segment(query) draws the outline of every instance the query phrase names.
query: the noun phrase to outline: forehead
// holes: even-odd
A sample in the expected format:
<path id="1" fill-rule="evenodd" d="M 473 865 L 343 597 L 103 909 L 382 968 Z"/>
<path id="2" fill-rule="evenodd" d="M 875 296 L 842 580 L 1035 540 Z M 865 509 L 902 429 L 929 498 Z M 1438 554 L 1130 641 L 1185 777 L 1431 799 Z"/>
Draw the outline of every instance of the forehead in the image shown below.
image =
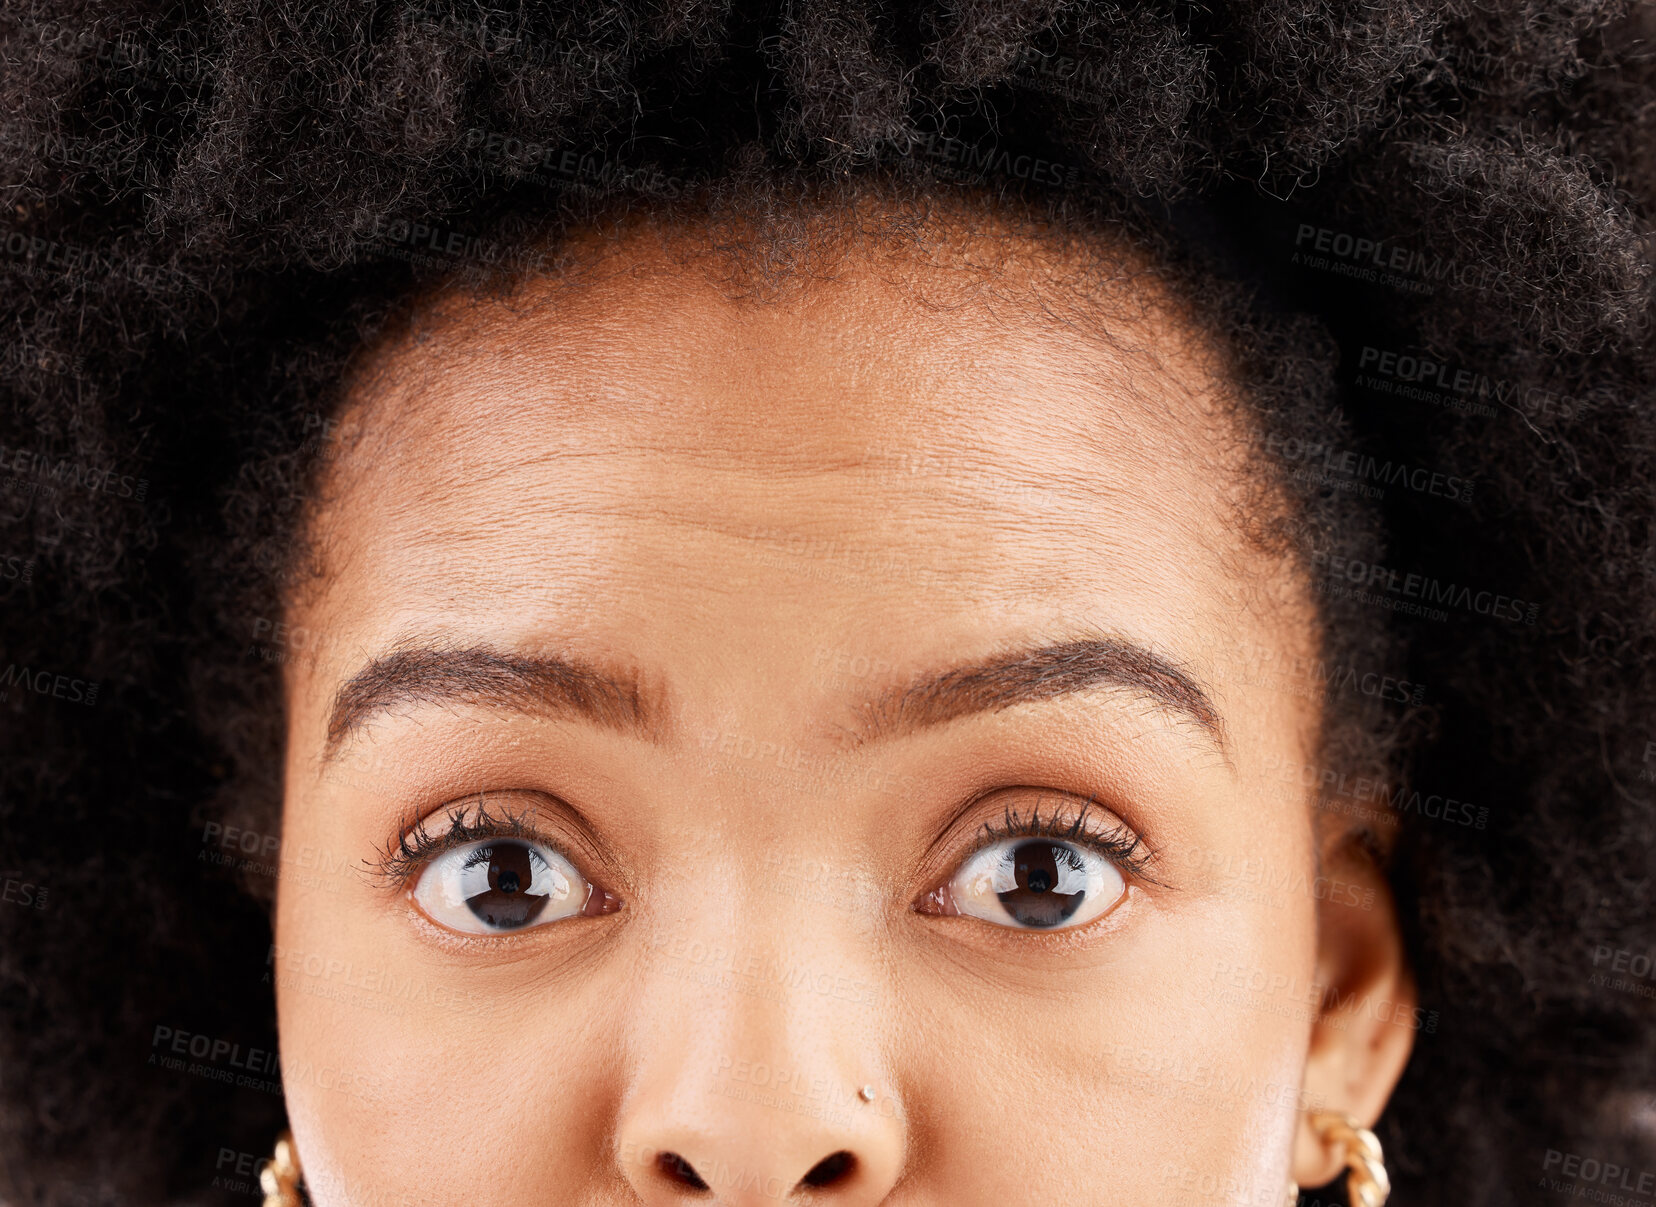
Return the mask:
<path id="1" fill-rule="evenodd" d="M 638 238 L 578 283 L 532 280 L 505 301 L 442 300 L 426 317 L 423 336 L 386 348 L 355 390 L 344 428 L 361 436 L 332 470 L 316 525 L 327 571 L 322 589 L 303 609 L 341 645 L 369 652 L 411 636 L 596 647 L 630 657 L 719 662 L 738 649 L 841 648 L 898 666 L 950 645 L 990 645 L 1009 633 L 1127 632 L 1188 662 L 1234 659 L 1236 643 L 1300 643 L 1310 622 L 1286 567 L 1246 543 L 1237 515 L 1248 470 L 1234 397 L 1209 343 L 1147 277 L 1130 278 L 1082 304 L 1050 281 L 1066 267 L 1055 258 L 982 272 L 962 259 L 844 255 L 831 272 L 764 299 L 734 295 L 726 283 Z M 727 651 L 706 640 L 707 625 L 745 636 Z"/>

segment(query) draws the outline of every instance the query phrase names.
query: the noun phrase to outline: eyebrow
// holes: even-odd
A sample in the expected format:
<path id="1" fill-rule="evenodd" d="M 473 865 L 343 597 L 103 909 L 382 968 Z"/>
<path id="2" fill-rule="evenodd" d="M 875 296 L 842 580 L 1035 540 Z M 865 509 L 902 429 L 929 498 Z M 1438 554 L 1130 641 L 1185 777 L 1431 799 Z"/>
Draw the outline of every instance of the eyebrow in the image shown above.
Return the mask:
<path id="1" fill-rule="evenodd" d="M 382 712 L 407 704 L 471 704 L 560 718 L 567 717 L 656 741 L 661 710 L 652 702 L 637 676 L 572 658 L 505 653 L 483 645 L 460 648 L 417 647 L 398 650 L 373 660 L 344 684 L 336 695 L 329 717 L 323 762 L 333 759 L 346 741 Z"/>
<path id="2" fill-rule="evenodd" d="M 659 718 L 664 714 L 635 675 L 571 658 L 510 654 L 483 645 L 460 648 L 417 647 L 399 650 L 373 660 L 339 689 L 330 712 L 323 762 L 333 759 L 346 742 L 379 714 L 406 704 L 473 704 L 547 716 L 572 718 L 655 742 L 660 739 Z M 1179 718 L 1194 722 L 1228 760 L 1226 734 L 1221 715 L 1202 686 L 1178 667 L 1135 642 L 1111 638 L 1089 638 L 1036 647 L 932 673 L 879 694 L 856 709 L 857 723 L 846 736 L 851 748 L 914 733 L 968 716 L 1067 697 L 1102 688 L 1127 689 Z"/>
<path id="3" fill-rule="evenodd" d="M 1023 704 L 1048 701 L 1103 688 L 1125 689 L 1153 702 L 1166 712 L 1195 724 L 1229 761 L 1224 721 L 1207 691 L 1194 679 L 1172 663 L 1133 641 L 1110 638 L 1087 638 L 1041 646 L 926 675 L 881 694 L 858 709 L 858 725 L 848 734 L 851 747 L 910 734 L 974 714 L 997 712 Z"/>

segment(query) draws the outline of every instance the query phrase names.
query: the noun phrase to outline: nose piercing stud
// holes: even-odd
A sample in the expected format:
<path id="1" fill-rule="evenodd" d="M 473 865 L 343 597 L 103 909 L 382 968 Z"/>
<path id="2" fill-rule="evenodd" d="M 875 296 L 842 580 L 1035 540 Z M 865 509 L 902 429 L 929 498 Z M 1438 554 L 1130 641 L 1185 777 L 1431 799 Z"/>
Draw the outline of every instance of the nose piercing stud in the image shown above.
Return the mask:
<path id="1" fill-rule="evenodd" d="M 874 1101 L 875 1096 L 875 1088 L 871 1085 L 864 1085 L 859 1092 L 859 1096 L 865 1103 Z"/>

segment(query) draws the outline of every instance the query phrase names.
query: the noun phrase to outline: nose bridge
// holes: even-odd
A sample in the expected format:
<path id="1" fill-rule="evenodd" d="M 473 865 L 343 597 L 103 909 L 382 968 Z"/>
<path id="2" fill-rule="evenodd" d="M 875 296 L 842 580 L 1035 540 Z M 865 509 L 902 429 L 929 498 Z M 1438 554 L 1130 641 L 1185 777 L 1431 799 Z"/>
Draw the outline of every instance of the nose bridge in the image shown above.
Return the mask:
<path id="1" fill-rule="evenodd" d="M 821 901 L 731 879 L 723 892 L 703 893 L 643 936 L 631 1048 L 632 1069 L 617 1125 L 618 1151 L 624 1174 L 647 1204 L 673 1204 L 695 1200 L 735 1204 L 880 1203 L 897 1178 L 906 1141 L 875 1023 L 878 954 L 856 917 Z"/>

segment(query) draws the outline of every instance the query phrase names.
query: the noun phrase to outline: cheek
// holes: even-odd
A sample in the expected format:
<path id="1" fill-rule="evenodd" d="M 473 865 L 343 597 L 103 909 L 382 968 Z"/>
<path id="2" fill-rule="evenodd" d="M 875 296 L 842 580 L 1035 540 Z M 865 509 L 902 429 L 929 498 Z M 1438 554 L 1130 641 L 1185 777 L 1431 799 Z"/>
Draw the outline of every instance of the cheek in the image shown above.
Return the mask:
<path id="1" fill-rule="evenodd" d="M 1207 908 L 1150 917 L 1119 960 L 1036 991 L 982 985 L 967 998 L 948 991 L 946 965 L 918 995 L 937 1004 L 933 1014 L 902 1021 L 904 1034 L 926 1037 L 911 1066 L 925 1078 L 923 1098 L 932 1116 L 915 1115 L 915 1140 L 933 1142 L 948 1164 L 939 1185 L 958 1187 L 974 1202 L 1076 1202 L 1075 1186 L 1091 1186 L 1099 1202 L 1280 1205 L 1312 1016 L 1313 901 L 1287 893 L 1229 896 Z M 1226 988 L 1244 968 L 1244 981 L 1266 990 Z"/>
<path id="2" fill-rule="evenodd" d="M 612 1004 L 626 987 L 614 983 L 556 986 L 528 969 L 519 985 L 483 989 L 456 966 L 442 967 L 372 935 L 352 935 L 323 901 L 297 900 L 281 917 L 279 946 L 291 965 L 276 975 L 288 1112 L 317 1207 L 476 1202 L 476 1186 L 489 1186 L 488 1202 L 536 1202 L 550 1186 L 587 1187 L 604 1180 L 614 1160 L 606 1145 L 616 1083 L 607 1077 L 624 1045 L 612 1027 Z M 316 953 L 315 959 L 291 959 L 301 949 Z"/>
<path id="3" fill-rule="evenodd" d="M 362 1158 L 380 1148 L 382 1137 L 377 1121 L 398 1104 L 398 1091 L 384 1057 L 408 1040 L 395 1000 L 384 994 L 388 979 L 384 961 L 372 959 L 346 902 L 346 885 L 338 872 L 285 867 L 278 894 L 272 974 L 276 996 L 286 1108 L 313 1200 L 323 1205 L 374 1201 L 359 1198 L 362 1187 L 372 1185 Z M 289 850 L 298 850 L 302 827 L 289 825 Z"/>

